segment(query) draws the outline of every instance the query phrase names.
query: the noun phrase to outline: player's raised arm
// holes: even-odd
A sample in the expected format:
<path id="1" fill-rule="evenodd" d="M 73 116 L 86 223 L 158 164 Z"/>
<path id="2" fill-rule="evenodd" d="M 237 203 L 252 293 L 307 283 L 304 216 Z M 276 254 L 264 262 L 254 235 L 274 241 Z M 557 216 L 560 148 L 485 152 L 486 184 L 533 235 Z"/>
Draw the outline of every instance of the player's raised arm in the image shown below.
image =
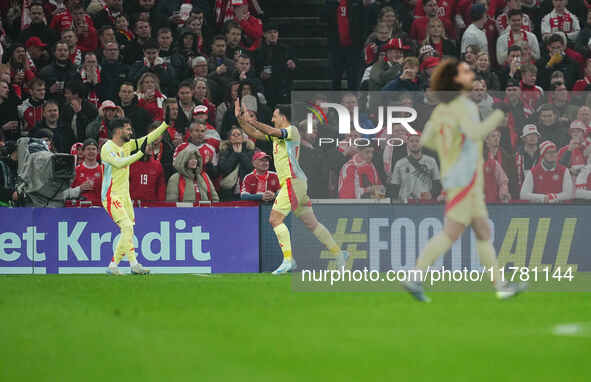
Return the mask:
<path id="1" fill-rule="evenodd" d="M 137 150 L 142 147 L 142 146 L 147 138 L 147 144 L 151 144 L 153 142 L 168 129 L 168 125 L 166 122 L 162 122 L 160 126 L 145 136 L 130 141 L 126 144 L 130 145 L 130 150 Z"/>
<path id="2" fill-rule="evenodd" d="M 262 132 L 258 130 L 249 123 L 245 118 L 248 112 L 241 108 L 239 99 L 237 98 L 235 102 L 235 115 L 237 119 L 240 126 L 247 135 L 254 139 L 261 140 L 266 140 L 266 136 Z"/>
<path id="3" fill-rule="evenodd" d="M 478 141 L 483 140 L 492 131 L 497 128 L 504 118 L 504 114 L 501 110 L 497 109 L 482 122 L 475 121 L 472 117 L 474 115 L 467 110 L 455 110 L 462 118 L 460 122 L 461 129 L 466 135 L 470 139 Z M 476 116 L 478 115 L 476 110 Z"/>

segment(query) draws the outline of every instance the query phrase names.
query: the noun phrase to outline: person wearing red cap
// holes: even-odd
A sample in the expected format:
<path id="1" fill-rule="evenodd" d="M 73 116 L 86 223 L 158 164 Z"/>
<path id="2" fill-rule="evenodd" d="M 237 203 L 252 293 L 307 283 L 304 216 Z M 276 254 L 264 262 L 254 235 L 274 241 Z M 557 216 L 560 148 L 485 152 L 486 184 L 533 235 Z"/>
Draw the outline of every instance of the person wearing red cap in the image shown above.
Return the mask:
<path id="1" fill-rule="evenodd" d="M 409 46 L 404 45 L 401 39 L 397 38 L 395 39 L 391 39 L 381 48 L 385 53 L 384 58 L 379 60 L 373 65 L 370 73 L 369 90 L 381 90 L 385 85 L 399 76 L 401 72 L 404 59 L 404 52 L 410 50 Z"/>
<path id="2" fill-rule="evenodd" d="M 558 154 L 556 145 L 551 141 L 545 141 L 540 144 L 540 161 L 531 171 L 526 174 L 524 182 L 521 189 L 520 198 L 535 203 L 557 203 L 567 201 L 573 199 L 573 181 L 568 169 L 557 162 Z"/>
<path id="3" fill-rule="evenodd" d="M 259 200 L 265 202 L 272 202 L 281 188 L 279 179 L 276 173 L 272 171 L 269 171 L 270 158 L 265 152 L 257 151 L 252 158 L 252 162 L 254 170 L 245 176 L 242 182 L 240 196 L 242 200 Z"/>
<path id="4" fill-rule="evenodd" d="M 26 41 L 25 46 L 33 67 L 38 68 L 42 68 L 49 63 L 49 55 L 46 49 L 47 45 L 38 37 L 35 36 L 30 38 Z"/>

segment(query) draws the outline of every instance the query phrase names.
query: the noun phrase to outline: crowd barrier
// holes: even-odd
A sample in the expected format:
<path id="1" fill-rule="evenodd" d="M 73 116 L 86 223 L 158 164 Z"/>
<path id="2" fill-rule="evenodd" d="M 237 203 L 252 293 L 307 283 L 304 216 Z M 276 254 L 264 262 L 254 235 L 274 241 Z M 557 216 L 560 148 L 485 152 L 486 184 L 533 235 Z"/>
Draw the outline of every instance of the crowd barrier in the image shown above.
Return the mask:
<path id="1" fill-rule="evenodd" d="M 157 273 L 246 273 L 271 271 L 281 262 L 282 256 L 273 231 L 267 221 L 272 205 L 239 204 L 214 204 L 209 208 L 136 208 L 135 242 L 139 261 Z M 118 237 L 118 229 L 102 208 L 69 208 L 55 209 L 33 208 L 2 208 L 0 212 L 0 274 L 61 273 L 103 273 L 112 256 Z M 334 235 L 336 240 L 352 254 L 354 266 L 380 270 L 412 268 L 419 253 L 429 238 L 442 227 L 443 205 L 396 205 L 366 202 L 362 204 L 316 201 L 314 209 L 319 219 Z M 591 223 L 591 207 L 583 205 L 490 205 L 489 210 L 493 231 L 493 240 L 501 262 L 532 267 L 539 265 L 575 265 L 579 271 L 591 271 L 591 235 L 586 234 Z M 291 214 L 285 221 L 291 231 L 294 252 L 300 268 L 327 267 L 334 260 L 310 232 Z M 474 234 L 468 230 L 454 245 L 449 253 L 437 263 L 452 269 L 479 267 Z M 122 265 L 125 270 L 128 263 L 124 260 Z"/>

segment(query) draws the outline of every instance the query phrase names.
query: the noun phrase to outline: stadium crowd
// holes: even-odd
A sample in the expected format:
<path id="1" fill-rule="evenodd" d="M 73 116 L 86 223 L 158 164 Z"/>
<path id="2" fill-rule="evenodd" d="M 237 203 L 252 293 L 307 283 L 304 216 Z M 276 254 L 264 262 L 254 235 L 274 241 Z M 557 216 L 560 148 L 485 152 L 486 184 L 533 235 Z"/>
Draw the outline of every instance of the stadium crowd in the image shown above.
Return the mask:
<path id="1" fill-rule="evenodd" d="M 44 139 L 50 151 L 73 154 L 77 159 L 75 179 L 62 198 L 84 200 L 101 205 L 100 147 L 109 137 L 109 122 L 122 116 L 131 120 L 136 137 L 146 135 L 166 119 L 171 127 L 129 171 L 132 200 L 185 202 L 251 200 L 272 202 L 279 187 L 276 174 L 272 171 L 271 144 L 250 140 L 239 127 L 233 110 L 236 98 L 261 121 L 270 125 L 274 105 L 291 103 L 293 73 L 300 67 L 292 49 L 280 41 L 280 25 L 265 20 L 264 2 L 255 0 L 48 0 L 0 2 L 1 27 L 0 102 L 0 204 L 17 203 L 23 196 L 17 192 L 17 139 L 24 137 Z M 327 0 L 321 12 L 327 26 L 329 74 L 333 90 L 348 90 L 337 101 L 351 111 L 359 107 L 359 123 L 368 129 L 377 126 L 376 107 L 387 93 L 387 103 L 408 106 L 421 111 L 413 128 L 421 131 L 437 101 L 427 90 L 430 74 L 443 57 L 459 57 L 469 63 L 477 74 L 470 97 L 477 103 L 482 118 L 499 108 L 507 115 L 502 124 L 487 137 L 484 152 L 486 200 L 490 203 L 519 202 L 554 203 L 591 198 L 591 137 L 591 98 L 587 96 L 591 86 L 591 6 L 584 0 L 381 0 Z M 306 120 L 291 121 L 299 127 L 302 138 L 300 162 L 309 179 L 309 193 L 312 198 L 390 198 L 395 202 L 442 202 L 438 158 L 421 147 L 419 136 L 410 136 L 402 125 L 395 126 L 391 135 L 405 143 L 398 146 L 379 145 L 357 146 L 350 143 L 357 138 L 371 138 L 354 132 L 334 146 L 319 146 L 320 137 L 337 137 L 335 110 L 324 109 L 326 120 L 314 120 L 313 130 L 308 132 Z M 317 105 L 330 99 L 321 92 L 308 101 Z M 361 90 L 380 91 L 379 96 L 357 93 Z"/>

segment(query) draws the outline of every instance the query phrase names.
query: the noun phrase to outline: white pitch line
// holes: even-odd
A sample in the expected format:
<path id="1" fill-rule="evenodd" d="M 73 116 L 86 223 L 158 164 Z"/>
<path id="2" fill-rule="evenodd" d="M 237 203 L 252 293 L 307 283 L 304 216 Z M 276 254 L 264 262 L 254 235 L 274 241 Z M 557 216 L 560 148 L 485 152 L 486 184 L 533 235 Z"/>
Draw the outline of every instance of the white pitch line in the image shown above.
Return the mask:
<path id="1" fill-rule="evenodd" d="M 580 337 L 586 337 L 591 338 L 591 322 L 580 322 L 578 323 L 569 323 L 559 324 L 555 326 L 552 330 L 552 334 L 557 336 Z"/>

